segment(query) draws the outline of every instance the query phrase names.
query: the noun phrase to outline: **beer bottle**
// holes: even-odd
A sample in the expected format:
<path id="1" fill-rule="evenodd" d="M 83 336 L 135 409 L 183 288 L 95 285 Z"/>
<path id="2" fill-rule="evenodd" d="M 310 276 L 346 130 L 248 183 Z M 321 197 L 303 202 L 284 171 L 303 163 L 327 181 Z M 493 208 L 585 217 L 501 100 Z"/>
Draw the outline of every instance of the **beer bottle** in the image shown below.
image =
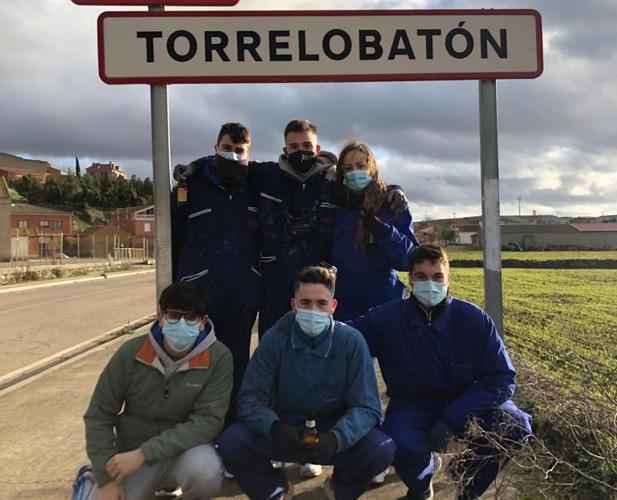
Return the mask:
<path id="1" fill-rule="evenodd" d="M 184 182 L 180 182 L 177 186 L 177 203 L 179 204 L 183 204 L 187 202 L 187 198 L 188 190 L 187 184 Z"/>
<path id="2" fill-rule="evenodd" d="M 316 428 L 316 421 L 315 410 L 311 410 L 305 421 L 305 426 L 303 434 L 303 443 L 308 446 L 314 445 L 319 441 L 318 432 Z"/>

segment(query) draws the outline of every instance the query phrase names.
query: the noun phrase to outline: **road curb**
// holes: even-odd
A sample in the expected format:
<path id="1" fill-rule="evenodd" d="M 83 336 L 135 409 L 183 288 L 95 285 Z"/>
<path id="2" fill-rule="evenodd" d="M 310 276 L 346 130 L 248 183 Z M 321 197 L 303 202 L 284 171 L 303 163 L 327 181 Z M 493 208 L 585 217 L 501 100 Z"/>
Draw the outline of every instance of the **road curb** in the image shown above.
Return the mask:
<path id="1" fill-rule="evenodd" d="M 128 329 L 135 330 L 152 322 L 155 318 L 155 314 L 151 314 L 143 317 L 126 325 L 109 331 L 68 348 L 29 365 L 9 373 L 0 377 L 0 392 L 8 388 L 64 362 L 69 360 L 92 349 L 122 336 L 127 335 L 126 330 Z"/>
<path id="2" fill-rule="evenodd" d="M 57 286 L 82 282 L 109 279 L 129 276 L 156 272 L 153 268 L 152 269 L 144 270 L 128 272 L 113 272 L 103 276 L 89 276 L 70 278 L 55 280 L 48 282 L 29 285 L 4 285 L 0 286 L 0 294 L 11 293 L 27 290 Z"/>

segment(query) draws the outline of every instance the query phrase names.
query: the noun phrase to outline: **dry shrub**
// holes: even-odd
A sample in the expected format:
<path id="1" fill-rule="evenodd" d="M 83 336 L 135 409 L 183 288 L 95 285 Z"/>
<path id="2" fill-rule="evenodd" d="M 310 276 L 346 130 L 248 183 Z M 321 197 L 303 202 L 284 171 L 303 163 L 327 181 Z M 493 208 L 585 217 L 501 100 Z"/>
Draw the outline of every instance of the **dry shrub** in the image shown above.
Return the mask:
<path id="1" fill-rule="evenodd" d="M 518 371 L 516 403 L 523 409 L 533 415 L 533 434 L 523 449 L 516 453 L 511 453 L 512 443 L 504 442 L 501 432 L 485 432 L 477 423 L 472 422 L 462 443 L 454 445 L 449 466 L 450 474 L 460 489 L 470 478 L 457 472 L 465 468 L 460 465 L 472 463 L 475 458 L 467 448 L 471 442 L 484 438 L 499 454 L 509 456 L 508 464 L 497 479 L 495 498 L 512 498 L 512 490 L 516 491 L 516 497 L 524 499 L 592 500 L 617 499 L 617 405 L 610 399 L 601 400 L 590 398 L 548 378 L 518 356 L 512 354 Z M 617 381 L 617 373 L 605 380 Z"/>

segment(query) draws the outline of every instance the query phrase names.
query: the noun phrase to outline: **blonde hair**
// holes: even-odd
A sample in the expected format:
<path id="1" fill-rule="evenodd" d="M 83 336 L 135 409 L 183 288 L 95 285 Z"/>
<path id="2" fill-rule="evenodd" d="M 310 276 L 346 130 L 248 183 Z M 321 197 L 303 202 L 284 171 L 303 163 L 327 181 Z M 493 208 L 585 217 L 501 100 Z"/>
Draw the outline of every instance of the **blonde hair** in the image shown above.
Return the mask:
<path id="1" fill-rule="evenodd" d="M 358 151 L 362 153 L 366 158 L 368 168 L 368 172 L 371 176 L 373 181 L 363 192 L 364 197 L 361 208 L 368 212 L 376 212 L 381 208 L 387 197 L 387 186 L 379 177 L 379 173 L 375 156 L 368 144 L 358 141 L 352 141 L 345 144 L 339 155 L 337 163 L 337 182 L 343 184 L 343 165 L 345 157 L 351 152 Z M 365 229 L 361 219 L 359 219 L 357 224 L 356 241 L 356 247 L 361 253 L 365 253 L 366 246 L 370 241 L 371 235 Z M 350 190 L 345 190 L 348 202 L 351 195 Z"/>

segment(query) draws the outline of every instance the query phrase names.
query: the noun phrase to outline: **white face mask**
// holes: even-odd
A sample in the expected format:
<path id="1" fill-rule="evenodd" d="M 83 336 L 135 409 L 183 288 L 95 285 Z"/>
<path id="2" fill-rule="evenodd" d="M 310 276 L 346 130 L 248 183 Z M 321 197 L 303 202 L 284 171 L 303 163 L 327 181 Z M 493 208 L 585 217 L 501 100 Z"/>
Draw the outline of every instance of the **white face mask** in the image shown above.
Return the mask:
<path id="1" fill-rule="evenodd" d="M 220 151 L 216 153 L 227 160 L 238 161 L 246 159 L 245 156 L 239 154 L 234 152 L 228 151 Z"/>
<path id="2" fill-rule="evenodd" d="M 296 309 L 295 321 L 297 322 L 301 330 L 309 337 L 316 337 L 330 326 L 332 319 L 331 313 L 324 312 L 305 309 Z"/>
<path id="3" fill-rule="evenodd" d="M 447 284 L 428 280 L 426 281 L 413 281 L 413 288 L 412 293 L 422 305 L 429 308 L 433 307 L 445 299 L 447 295 Z"/>

